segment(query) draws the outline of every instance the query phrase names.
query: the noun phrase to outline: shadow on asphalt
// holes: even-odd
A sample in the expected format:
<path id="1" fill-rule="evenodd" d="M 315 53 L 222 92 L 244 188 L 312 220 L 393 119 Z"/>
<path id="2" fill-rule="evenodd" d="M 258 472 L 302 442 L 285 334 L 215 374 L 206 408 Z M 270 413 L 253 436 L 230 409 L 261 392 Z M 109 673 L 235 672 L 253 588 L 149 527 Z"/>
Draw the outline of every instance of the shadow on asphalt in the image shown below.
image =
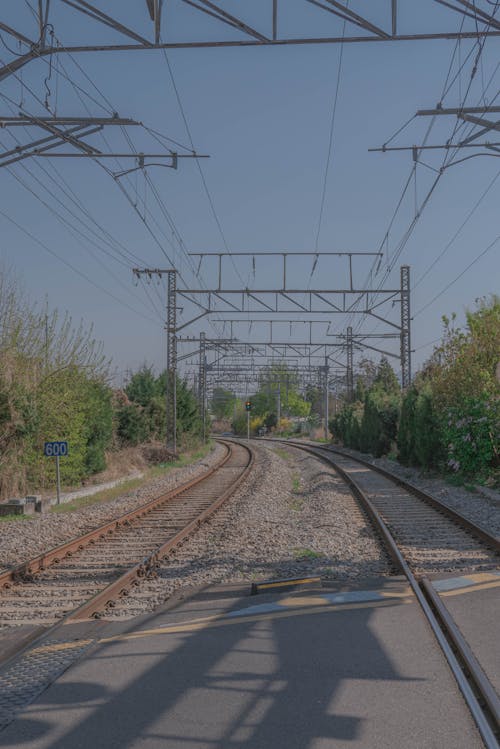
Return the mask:
<path id="1" fill-rule="evenodd" d="M 334 739 L 342 746 L 359 737 L 363 722 L 353 703 L 352 714 L 336 713 L 335 701 L 346 682 L 364 680 L 403 682 L 416 681 L 400 675 L 370 627 L 376 604 L 355 609 L 317 612 L 299 616 L 297 608 L 282 617 L 233 618 L 218 626 L 207 626 L 204 630 L 154 635 L 102 644 L 58 682 L 48 689 L 27 712 L 0 734 L 0 747 L 14 747 L 33 742 L 33 746 L 67 749 L 71 747 L 103 748 L 222 749 L 303 749 L 322 746 Z M 141 622 L 141 629 L 166 626 L 164 611 Z M 261 602 L 261 596 L 234 600 L 234 609 Z M 197 607 L 196 595 L 188 612 L 190 618 Z M 205 616 L 211 608 L 205 593 Z M 47 723 L 38 720 L 41 712 Z"/>

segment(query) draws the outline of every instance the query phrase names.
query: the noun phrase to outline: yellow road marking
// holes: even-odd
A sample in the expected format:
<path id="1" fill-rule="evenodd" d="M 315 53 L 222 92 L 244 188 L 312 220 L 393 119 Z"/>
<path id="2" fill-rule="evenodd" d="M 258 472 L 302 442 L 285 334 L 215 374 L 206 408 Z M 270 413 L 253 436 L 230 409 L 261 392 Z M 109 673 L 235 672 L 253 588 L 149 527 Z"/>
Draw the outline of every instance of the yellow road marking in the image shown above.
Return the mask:
<path id="1" fill-rule="evenodd" d="M 258 590 L 265 589 L 269 589 L 281 587 L 289 587 L 291 586 L 309 583 L 319 582 L 322 580 L 318 577 L 314 577 L 312 578 L 306 578 L 289 580 L 285 581 L 264 583 L 255 584 L 255 588 Z"/>
<path id="2" fill-rule="evenodd" d="M 500 582 L 500 578 L 498 574 L 483 572 L 485 573 L 476 573 L 466 576 L 467 578 L 479 583 L 492 581 L 496 581 Z"/>
<path id="3" fill-rule="evenodd" d="M 296 597 L 290 597 L 284 598 L 276 602 L 279 606 L 285 607 L 294 606 L 298 607 L 307 606 L 323 606 L 329 602 L 326 598 L 318 596 L 298 596 Z"/>
<path id="4" fill-rule="evenodd" d="M 279 606 L 301 607 L 299 606 L 318 606 L 331 605 L 331 602 L 328 598 L 320 596 L 305 596 L 291 596 L 283 598 L 276 602 Z M 398 598 L 405 598 L 412 595 L 410 586 L 407 586 L 399 591 L 392 592 L 386 591 L 373 591 L 385 599 Z M 346 605 L 340 602 L 334 605 Z M 373 603 L 377 603 L 377 599 L 373 599 Z M 342 595 L 341 591 L 338 595 Z"/>
<path id="5" fill-rule="evenodd" d="M 155 635 L 165 635 L 196 631 L 206 628 L 215 628 L 236 625 L 248 622 L 252 623 L 270 620 L 287 618 L 334 611 L 353 610 L 366 608 L 385 607 L 395 604 L 415 602 L 413 598 L 400 598 L 393 600 L 374 601 L 349 604 L 335 604 L 294 610 L 276 611 L 252 615 L 227 618 L 212 617 L 176 625 L 169 625 L 165 627 L 142 631 L 140 632 L 114 636 L 100 639 L 100 643 L 116 642 L 147 637 Z"/>
<path id="6" fill-rule="evenodd" d="M 29 650 L 29 654 L 38 654 L 55 652 L 62 651 L 70 649 L 77 647 L 82 647 L 90 644 L 94 640 L 89 639 L 87 640 L 74 640 L 69 642 L 61 643 L 55 643 L 41 646 L 30 651 Z"/>
<path id="7" fill-rule="evenodd" d="M 451 590 L 442 591 L 438 591 L 439 595 L 444 597 L 447 596 L 454 596 L 477 591 L 498 587 L 500 586 L 500 580 L 497 579 L 496 582 L 492 582 L 480 584 L 472 584 L 467 587 L 463 587 Z"/>

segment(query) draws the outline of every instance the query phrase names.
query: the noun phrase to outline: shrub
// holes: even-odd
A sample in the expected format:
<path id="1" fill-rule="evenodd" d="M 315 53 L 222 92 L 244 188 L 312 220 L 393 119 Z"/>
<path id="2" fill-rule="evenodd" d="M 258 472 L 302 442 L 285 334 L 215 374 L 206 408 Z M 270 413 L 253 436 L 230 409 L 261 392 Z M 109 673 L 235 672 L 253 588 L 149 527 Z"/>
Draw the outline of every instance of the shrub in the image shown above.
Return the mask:
<path id="1" fill-rule="evenodd" d="M 498 466 L 498 445 L 500 441 L 500 401 L 484 397 L 478 400 L 470 398 L 458 407 L 450 408 L 447 413 L 442 425 L 443 434 L 446 441 L 447 451 L 447 465 L 449 469 L 468 477 L 486 478 L 493 468 Z"/>

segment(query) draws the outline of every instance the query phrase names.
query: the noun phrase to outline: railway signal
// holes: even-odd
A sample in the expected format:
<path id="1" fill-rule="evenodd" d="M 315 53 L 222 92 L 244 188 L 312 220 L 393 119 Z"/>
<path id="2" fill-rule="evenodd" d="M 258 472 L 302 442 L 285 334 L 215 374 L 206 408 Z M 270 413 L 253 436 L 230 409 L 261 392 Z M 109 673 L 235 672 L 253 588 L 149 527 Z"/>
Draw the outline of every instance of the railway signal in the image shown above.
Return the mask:
<path id="1" fill-rule="evenodd" d="M 247 416 L 247 441 L 249 441 L 250 435 L 250 414 L 252 407 L 252 402 L 248 399 L 245 403 L 245 408 Z"/>

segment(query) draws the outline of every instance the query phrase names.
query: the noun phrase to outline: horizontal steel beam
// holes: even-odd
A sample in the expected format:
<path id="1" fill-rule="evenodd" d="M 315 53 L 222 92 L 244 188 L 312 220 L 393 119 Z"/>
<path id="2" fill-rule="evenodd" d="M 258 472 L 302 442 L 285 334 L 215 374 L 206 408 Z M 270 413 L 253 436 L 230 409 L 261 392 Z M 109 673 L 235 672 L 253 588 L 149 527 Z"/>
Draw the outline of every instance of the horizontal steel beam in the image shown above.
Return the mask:
<path id="1" fill-rule="evenodd" d="M 356 289 L 352 288 L 342 289 L 294 289 L 290 288 L 268 289 L 183 289 L 177 289 L 178 293 L 188 294 L 215 294 L 242 294 L 246 296 L 252 294 L 300 294 L 304 295 L 325 294 L 333 295 L 354 294 L 364 295 L 369 294 L 375 294 L 379 295 L 400 293 L 401 289 Z"/>
<path id="2" fill-rule="evenodd" d="M 417 110 L 416 115 L 421 116 L 448 115 L 477 114 L 486 114 L 500 112 L 500 106 L 484 106 L 482 107 L 471 107 L 449 108 L 440 108 L 421 110 Z"/>
<path id="3" fill-rule="evenodd" d="M 9 127 L 20 126 L 24 127 L 33 126 L 40 126 L 41 124 L 64 125 L 79 125 L 83 126 L 92 125 L 99 125 L 138 126 L 143 124 L 140 122 L 129 118 L 111 117 L 46 117 L 22 116 L 17 117 L 5 116 L 0 116 L 0 127 Z"/>

